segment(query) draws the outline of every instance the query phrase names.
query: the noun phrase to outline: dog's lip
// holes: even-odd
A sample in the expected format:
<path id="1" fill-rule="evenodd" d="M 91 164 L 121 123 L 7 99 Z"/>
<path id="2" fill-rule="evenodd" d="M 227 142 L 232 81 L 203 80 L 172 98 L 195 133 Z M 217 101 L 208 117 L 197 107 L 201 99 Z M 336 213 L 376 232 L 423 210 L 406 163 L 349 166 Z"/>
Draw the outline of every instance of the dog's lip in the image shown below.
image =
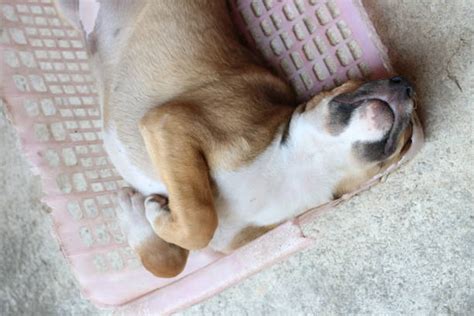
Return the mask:
<path id="1" fill-rule="evenodd" d="M 359 105 L 366 102 L 371 100 L 375 100 L 382 103 L 391 111 L 393 119 L 391 126 L 387 134 L 385 143 L 384 152 L 385 157 L 389 157 L 394 151 L 397 146 L 398 138 L 404 128 L 402 127 L 403 123 L 403 119 L 402 115 L 399 110 L 400 106 L 394 98 L 393 96 L 387 95 L 379 95 L 375 96 L 371 96 L 359 101 L 358 103 Z"/>
<path id="2" fill-rule="evenodd" d="M 386 141 L 384 151 L 385 155 L 388 156 L 394 151 L 397 145 L 398 138 L 404 128 L 403 125 L 404 125 L 403 120 L 402 113 L 400 113 L 400 105 L 394 100 L 387 100 L 386 103 L 392 111 L 393 115 L 393 122 Z"/>
<path id="3" fill-rule="evenodd" d="M 392 125 L 388 132 L 386 142 L 385 141 L 384 153 L 386 157 L 390 156 L 393 152 L 397 146 L 398 138 L 404 128 L 402 109 L 401 102 L 396 100 L 396 95 L 390 93 L 388 94 L 373 95 L 366 99 L 372 99 L 377 100 L 383 103 L 391 110 L 393 117 Z"/>

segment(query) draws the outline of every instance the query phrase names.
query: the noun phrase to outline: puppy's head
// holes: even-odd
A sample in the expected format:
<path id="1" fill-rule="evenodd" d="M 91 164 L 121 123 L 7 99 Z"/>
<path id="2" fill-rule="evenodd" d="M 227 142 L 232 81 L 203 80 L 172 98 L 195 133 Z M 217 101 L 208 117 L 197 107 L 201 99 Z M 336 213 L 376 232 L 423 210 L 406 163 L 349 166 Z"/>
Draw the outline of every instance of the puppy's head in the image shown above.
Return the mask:
<path id="1" fill-rule="evenodd" d="M 347 90 L 333 96 L 326 106 L 325 130 L 330 134 L 344 141 L 348 141 L 353 143 L 352 149 L 354 158 L 363 162 L 376 162 L 385 160 L 395 153 L 404 131 L 410 123 L 414 105 L 413 97 L 414 91 L 410 83 L 401 77 L 396 77 L 386 80 L 373 81 L 359 85 L 346 86 Z"/>
<path id="2" fill-rule="evenodd" d="M 327 140 L 324 146 L 337 148 L 334 152 L 340 157 L 334 157 L 335 160 L 340 159 L 347 162 L 344 179 L 335 190 L 337 196 L 351 190 L 366 181 L 398 157 L 404 145 L 409 139 L 411 135 L 411 120 L 414 108 L 414 90 L 411 84 L 405 79 L 401 77 L 394 77 L 390 79 L 374 81 L 364 83 L 350 82 L 322 96 L 317 96 L 308 103 L 311 118 L 318 126 L 319 136 Z"/>

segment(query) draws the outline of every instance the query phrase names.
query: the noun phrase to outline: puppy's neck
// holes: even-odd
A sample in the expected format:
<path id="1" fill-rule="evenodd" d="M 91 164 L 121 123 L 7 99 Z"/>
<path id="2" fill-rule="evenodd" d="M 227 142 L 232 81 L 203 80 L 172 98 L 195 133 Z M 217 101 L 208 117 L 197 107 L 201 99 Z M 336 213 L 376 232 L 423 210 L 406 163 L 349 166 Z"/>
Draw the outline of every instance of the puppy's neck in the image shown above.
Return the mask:
<path id="1" fill-rule="evenodd" d="M 272 144 L 260 158 L 267 161 L 268 165 L 272 165 L 273 172 L 280 174 L 282 178 L 293 179 L 299 176 L 303 178 L 300 182 L 293 180 L 299 185 L 304 185 L 308 180 L 308 176 L 311 175 L 310 182 L 321 187 L 329 188 L 349 171 L 351 164 L 351 158 L 343 153 L 349 152 L 346 148 L 349 144 L 340 141 L 336 141 L 324 131 L 324 122 L 321 121 L 321 115 L 317 115 L 321 109 L 312 107 L 312 104 L 307 103 L 299 105 L 282 128 L 282 131 Z"/>
<path id="2" fill-rule="evenodd" d="M 328 152 L 329 149 L 333 148 L 337 150 L 334 146 L 334 142 L 324 131 L 324 122 L 320 120 L 322 116 L 319 112 L 323 110 L 320 108 L 315 108 L 311 101 L 307 103 L 303 103 L 298 106 L 282 127 L 280 137 L 279 146 L 282 151 L 297 154 L 302 157 L 307 155 L 314 156 L 314 154 Z"/>
<path id="3" fill-rule="evenodd" d="M 257 226 L 263 226 L 275 224 L 298 214 L 312 207 L 326 203 L 333 198 L 333 190 L 343 177 L 347 163 L 335 146 L 326 139 L 315 122 L 311 121 L 311 115 L 305 115 L 304 104 L 296 109 L 287 122 L 282 124 L 279 135 L 275 137 L 269 146 L 249 164 L 243 166 L 237 170 L 214 172 L 213 177 L 216 181 L 220 192 L 217 202 L 218 208 L 224 210 L 233 209 L 235 214 L 246 214 L 249 209 L 259 210 L 258 214 L 251 214 L 252 223 Z M 240 197 L 236 201 L 235 196 Z"/>
<path id="4" fill-rule="evenodd" d="M 285 123 L 281 126 L 281 131 L 268 148 L 257 158 L 262 161 L 266 161 L 269 167 L 273 169 L 279 169 L 278 172 L 286 177 L 293 177 L 293 172 L 301 172 L 313 170 L 312 173 L 317 179 L 318 175 L 322 178 L 332 177 L 336 178 L 350 167 L 350 157 L 340 154 L 348 151 L 341 148 L 351 145 L 343 142 L 338 142 L 331 138 L 324 130 L 323 122 L 319 120 L 321 116 L 314 113 L 320 109 L 307 110 L 311 104 L 301 104 L 295 110 Z"/>

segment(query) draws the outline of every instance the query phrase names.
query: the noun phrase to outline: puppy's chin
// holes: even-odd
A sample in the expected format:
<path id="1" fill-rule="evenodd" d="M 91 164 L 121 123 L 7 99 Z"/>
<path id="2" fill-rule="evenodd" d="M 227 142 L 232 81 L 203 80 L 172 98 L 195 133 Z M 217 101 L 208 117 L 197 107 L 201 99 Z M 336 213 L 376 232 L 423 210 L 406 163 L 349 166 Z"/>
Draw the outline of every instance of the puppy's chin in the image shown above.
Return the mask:
<path id="1" fill-rule="evenodd" d="M 366 128 L 368 133 L 371 131 L 377 131 L 384 134 L 390 131 L 394 122 L 394 115 L 389 105 L 385 102 L 381 100 L 377 99 L 370 99 L 365 101 L 360 108 L 360 115 L 363 122 Z"/>

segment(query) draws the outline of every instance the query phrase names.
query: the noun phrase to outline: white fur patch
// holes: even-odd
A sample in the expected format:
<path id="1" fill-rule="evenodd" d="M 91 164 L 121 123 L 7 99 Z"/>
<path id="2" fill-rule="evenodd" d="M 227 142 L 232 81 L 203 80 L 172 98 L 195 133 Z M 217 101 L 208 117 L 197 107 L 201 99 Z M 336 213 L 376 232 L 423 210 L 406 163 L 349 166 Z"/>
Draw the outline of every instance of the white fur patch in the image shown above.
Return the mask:
<path id="1" fill-rule="evenodd" d="M 332 199 L 332 189 L 343 178 L 348 164 L 350 143 L 338 142 L 319 132 L 314 123 L 307 120 L 300 116 L 295 116 L 290 127 L 290 138 L 288 143 L 281 146 L 278 138 L 270 147 L 252 163 L 235 171 L 217 171 L 212 174 L 219 190 L 219 194 L 215 202 L 218 211 L 219 225 L 210 246 L 218 250 L 226 249 L 231 241 L 239 231 L 249 225 L 264 226 L 275 224 L 291 218 L 303 212 L 309 208 L 322 204 Z"/>

